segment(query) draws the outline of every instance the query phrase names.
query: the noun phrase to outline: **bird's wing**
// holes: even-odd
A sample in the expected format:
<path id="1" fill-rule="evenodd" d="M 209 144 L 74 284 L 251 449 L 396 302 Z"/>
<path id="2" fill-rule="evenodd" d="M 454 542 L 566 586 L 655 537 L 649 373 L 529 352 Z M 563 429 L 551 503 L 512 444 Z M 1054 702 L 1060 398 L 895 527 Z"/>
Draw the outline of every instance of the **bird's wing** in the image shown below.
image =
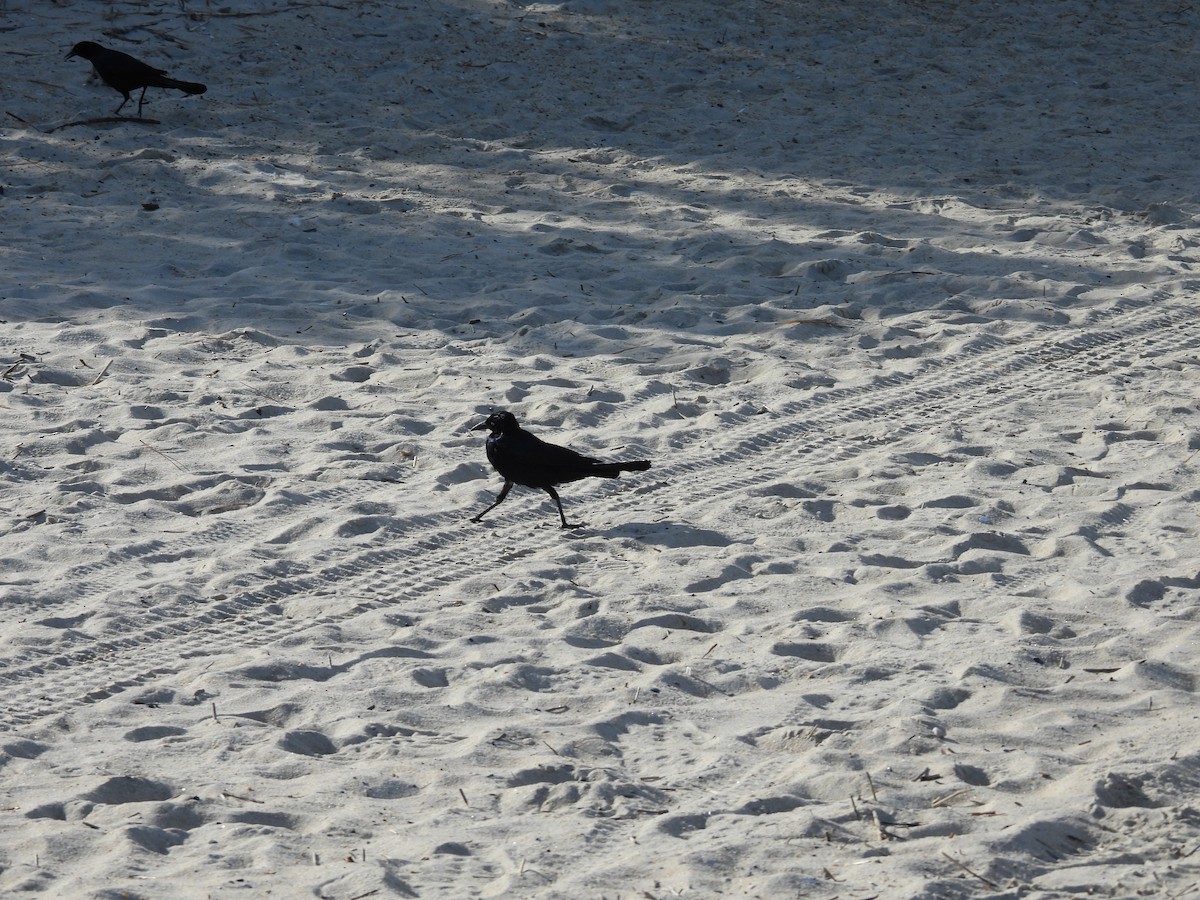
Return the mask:
<path id="1" fill-rule="evenodd" d="M 532 442 L 532 452 L 538 456 L 549 467 L 560 467 L 575 470 L 585 469 L 598 463 L 598 460 L 585 456 L 569 448 L 549 443 L 527 433 L 525 436 Z"/>
<path id="2" fill-rule="evenodd" d="M 515 435 L 505 435 L 489 443 L 487 447 L 488 458 L 500 474 L 526 485 L 539 486 L 573 480 L 584 476 L 597 461 L 582 455 L 573 450 L 543 441 L 526 432 Z"/>
<path id="3" fill-rule="evenodd" d="M 104 52 L 103 57 L 107 64 L 125 66 L 129 74 L 144 77 L 155 75 L 162 76 L 167 74 L 167 70 L 154 67 L 126 53 L 108 48 L 103 48 Z"/>

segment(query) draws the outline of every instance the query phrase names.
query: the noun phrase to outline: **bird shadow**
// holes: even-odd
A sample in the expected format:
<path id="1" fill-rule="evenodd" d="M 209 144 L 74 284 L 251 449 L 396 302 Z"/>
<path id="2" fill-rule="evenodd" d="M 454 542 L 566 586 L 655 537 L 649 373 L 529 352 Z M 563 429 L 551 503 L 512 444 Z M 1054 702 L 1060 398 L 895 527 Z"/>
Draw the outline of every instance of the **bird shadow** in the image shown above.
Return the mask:
<path id="1" fill-rule="evenodd" d="M 598 536 L 631 538 L 649 544 L 670 548 L 704 546 L 729 546 L 737 541 L 725 534 L 714 530 L 696 527 L 682 523 L 666 522 L 627 522 L 613 527 L 590 529 L 593 534 Z"/>
<path id="2" fill-rule="evenodd" d="M 130 123 L 144 125 L 161 125 L 161 120 L 149 118 L 114 115 L 70 121 L 42 129 L 47 134 L 69 127 L 101 124 L 108 123 Z"/>

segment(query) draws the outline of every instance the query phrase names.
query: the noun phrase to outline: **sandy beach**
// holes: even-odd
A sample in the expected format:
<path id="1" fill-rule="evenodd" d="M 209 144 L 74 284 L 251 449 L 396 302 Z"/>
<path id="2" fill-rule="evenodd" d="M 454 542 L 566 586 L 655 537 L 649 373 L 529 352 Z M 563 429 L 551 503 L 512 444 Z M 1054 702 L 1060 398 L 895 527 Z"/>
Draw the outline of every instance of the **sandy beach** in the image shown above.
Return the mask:
<path id="1" fill-rule="evenodd" d="M 0 411 L 0 896 L 63 898 L 856 898 L 1200 897 L 1200 413 L 1199 9 L 1177 2 L 682 0 L 328 0 L 157 0 L 74 3 L 0 2 Z M 652 459 L 650 471 L 562 486 L 569 530 L 544 492 L 522 487 L 475 525 L 502 485 L 473 426 L 506 408 L 537 436 L 606 459 Z M 121 97 L 66 52 L 92 39 L 209 88 L 201 97 L 149 89 L 142 122 L 110 118 Z"/>

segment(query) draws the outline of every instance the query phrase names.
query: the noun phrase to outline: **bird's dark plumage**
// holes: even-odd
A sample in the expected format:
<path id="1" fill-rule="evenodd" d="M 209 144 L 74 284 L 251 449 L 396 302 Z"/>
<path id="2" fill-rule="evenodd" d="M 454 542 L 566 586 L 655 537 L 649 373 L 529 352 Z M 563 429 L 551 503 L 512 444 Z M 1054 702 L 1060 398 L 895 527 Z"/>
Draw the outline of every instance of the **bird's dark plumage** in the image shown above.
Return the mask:
<path id="1" fill-rule="evenodd" d="M 141 88 L 142 92 L 138 104 L 138 116 L 141 117 L 146 87 L 157 87 L 182 90 L 186 94 L 204 94 L 208 88 L 203 84 L 176 80 L 166 76 L 165 70 L 157 69 L 125 53 L 107 48 L 91 41 L 84 41 L 76 44 L 66 58 L 81 57 L 91 62 L 102 81 L 123 95 L 124 99 L 113 115 L 119 114 L 124 105 L 130 101 L 132 91 Z"/>
<path id="2" fill-rule="evenodd" d="M 567 523 L 560 499 L 553 486 L 590 477 L 615 478 L 625 471 L 644 471 L 651 467 L 650 461 L 604 462 L 588 457 L 568 448 L 545 442 L 521 428 L 515 416 L 506 410 L 494 413 L 472 430 L 489 429 L 491 433 L 486 442 L 486 456 L 505 482 L 495 502 L 470 521 L 477 522 L 488 512 L 504 500 L 515 483 L 547 491 L 557 505 L 563 529 L 579 525 Z"/>

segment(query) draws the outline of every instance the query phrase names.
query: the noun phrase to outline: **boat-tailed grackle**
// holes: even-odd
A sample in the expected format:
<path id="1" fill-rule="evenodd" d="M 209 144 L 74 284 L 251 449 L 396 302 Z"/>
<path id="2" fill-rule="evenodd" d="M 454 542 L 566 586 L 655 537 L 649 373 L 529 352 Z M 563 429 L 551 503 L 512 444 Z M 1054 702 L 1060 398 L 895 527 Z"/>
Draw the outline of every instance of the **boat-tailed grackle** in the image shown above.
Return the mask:
<path id="1" fill-rule="evenodd" d="M 650 461 L 604 462 L 585 456 L 571 449 L 546 442 L 521 428 L 512 412 L 498 411 L 471 430 L 489 429 L 491 433 L 486 442 L 487 458 L 505 481 L 496 501 L 470 521 L 478 523 L 484 515 L 504 501 L 514 484 L 538 488 L 547 492 L 557 505 L 563 528 L 580 527 L 583 523 L 568 524 L 555 485 L 590 477 L 617 478 L 622 472 L 643 471 L 651 467 Z"/>
<path id="2" fill-rule="evenodd" d="M 167 77 L 165 70 L 157 69 L 123 52 L 107 48 L 91 41 L 82 41 L 75 45 L 66 58 L 81 57 L 90 61 L 103 82 L 123 95 L 124 100 L 114 113 L 119 116 L 121 109 L 131 100 L 131 91 L 141 88 L 137 116 L 141 119 L 146 87 L 158 87 L 180 90 L 189 95 L 206 93 L 206 85 L 199 83 L 180 81 Z"/>

